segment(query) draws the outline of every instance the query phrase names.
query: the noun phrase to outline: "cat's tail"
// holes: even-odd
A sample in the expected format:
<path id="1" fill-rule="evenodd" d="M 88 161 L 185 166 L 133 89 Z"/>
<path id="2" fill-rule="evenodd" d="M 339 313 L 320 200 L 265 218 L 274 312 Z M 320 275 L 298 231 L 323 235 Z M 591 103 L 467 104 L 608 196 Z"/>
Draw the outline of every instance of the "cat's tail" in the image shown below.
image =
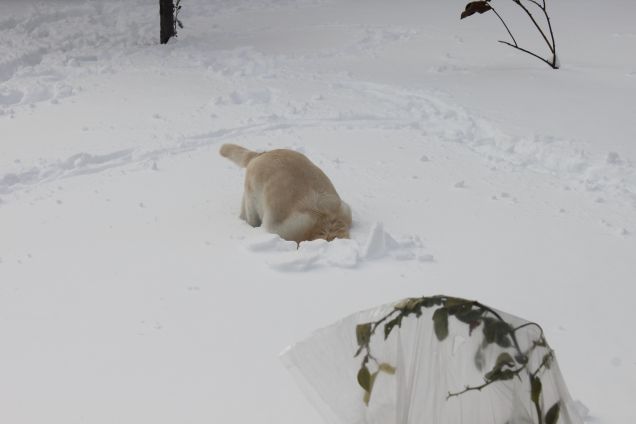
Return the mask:
<path id="1" fill-rule="evenodd" d="M 234 144 L 223 144 L 220 149 L 219 152 L 222 156 L 227 158 L 239 166 L 244 168 L 248 165 L 251 160 L 260 155 L 260 153 L 255 152 Z"/>

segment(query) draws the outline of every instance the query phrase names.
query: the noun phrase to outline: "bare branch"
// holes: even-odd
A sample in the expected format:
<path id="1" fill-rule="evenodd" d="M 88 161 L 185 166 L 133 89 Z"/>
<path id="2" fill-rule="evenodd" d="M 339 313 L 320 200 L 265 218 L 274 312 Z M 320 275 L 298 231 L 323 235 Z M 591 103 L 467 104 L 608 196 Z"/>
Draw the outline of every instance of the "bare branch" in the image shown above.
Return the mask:
<path id="1" fill-rule="evenodd" d="M 546 36 L 544 32 L 540 26 L 538 24 L 534 18 L 532 14 L 521 2 L 521 0 L 515 0 L 516 3 L 524 10 L 531 20 L 534 25 L 540 33 L 548 46 L 550 50 L 553 54 L 553 56 L 555 52 L 554 48 Z"/>
<path id="2" fill-rule="evenodd" d="M 542 9 L 544 8 L 544 4 L 543 7 L 538 1 L 534 0 L 525 0 L 535 4 L 536 5 L 540 8 Z"/>
<path id="3" fill-rule="evenodd" d="M 556 65 L 540 56 L 530 51 L 505 41 L 500 40 L 499 42 L 510 46 L 521 51 L 522 51 L 535 57 L 547 64 L 554 69 L 559 69 Z"/>
<path id="4" fill-rule="evenodd" d="M 514 37 L 509 28 L 503 19 L 495 9 L 491 6 L 491 9 L 496 15 L 500 20 L 506 29 L 508 33 L 513 41 L 516 46 L 517 44 L 517 43 Z"/>

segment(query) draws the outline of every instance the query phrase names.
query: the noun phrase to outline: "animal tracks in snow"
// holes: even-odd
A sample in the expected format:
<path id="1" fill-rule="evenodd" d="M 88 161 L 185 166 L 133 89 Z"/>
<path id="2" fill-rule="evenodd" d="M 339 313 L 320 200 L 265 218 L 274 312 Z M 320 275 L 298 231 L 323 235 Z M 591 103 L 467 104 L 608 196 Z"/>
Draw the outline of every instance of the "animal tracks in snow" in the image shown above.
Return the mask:
<path id="1" fill-rule="evenodd" d="M 296 94 L 282 87 L 269 87 L 236 89 L 212 99 L 199 113 L 208 115 L 210 111 L 222 114 L 226 109 L 238 117 L 234 127 L 218 128 L 179 137 L 171 145 L 158 149 L 131 148 L 104 154 L 82 152 L 61 160 L 44 160 L 36 165 L 19 164 L 18 169 L 8 172 L 0 170 L 0 193 L 6 194 L 25 186 L 57 179 L 98 172 L 115 167 L 158 160 L 163 156 L 186 153 L 222 142 L 283 132 L 301 136 L 304 129 L 313 128 L 332 130 L 405 130 L 420 131 L 420 136 L 411 141 L 419 145 L 435 143 L 439 146 L 447 144 L 462 146 L 490 161 L 505 163 L 517 169 L 558 176 L 569 186 L 583 192 L 597 193 L 636 208 L 636 171 L 631 163 L 612 151 L 601 157 L 594 157 L 584 152 L 574 150 L 570 143 L 550 137 L 520 138 L 507 135 L 488 122 L 472 115 L 460 107 L 446 104 L 424 93 L 386 85 L 340 80 L 321 84 L 315 101 L 299 102 Z M 356 110 L 348 108 L 352 98 L 358 99 Z M 426 155 L 419 160 L 430 161 Z M 295 103 L 304 105 L 300 109 Z"/>

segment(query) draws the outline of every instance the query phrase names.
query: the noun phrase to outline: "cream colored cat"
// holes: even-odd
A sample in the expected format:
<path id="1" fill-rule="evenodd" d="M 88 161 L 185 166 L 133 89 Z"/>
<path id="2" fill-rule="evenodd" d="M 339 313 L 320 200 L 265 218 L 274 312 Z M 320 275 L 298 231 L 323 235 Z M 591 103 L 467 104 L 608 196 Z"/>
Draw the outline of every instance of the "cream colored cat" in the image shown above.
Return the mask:
<path id="1" fill-rule="evenodd" d="M 335 238 L 348 238 L 352 220 L 350 207 L 341 200 L 329 178 L 303 154 L 291 150 L 281 149 L 258 153 L 233 144 L 224 144 L 220 149 L 220 154 L 242 167 L 246 167 L 246 172 L 240 217 L 255 227 L 263 225 L 268 232 L 277 234 L 284 239 L 298 242 L 317 239 L 333 240 Z"/>

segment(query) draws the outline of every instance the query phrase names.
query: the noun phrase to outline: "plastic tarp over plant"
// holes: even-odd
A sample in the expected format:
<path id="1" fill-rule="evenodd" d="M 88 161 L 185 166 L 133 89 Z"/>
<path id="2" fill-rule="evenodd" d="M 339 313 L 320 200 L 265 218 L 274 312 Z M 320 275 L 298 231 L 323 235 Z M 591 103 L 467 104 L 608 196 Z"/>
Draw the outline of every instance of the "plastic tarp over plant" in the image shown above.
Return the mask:
<path id="1" fill-rule="evenodd" d="M 285 364 L 296 377 L 311 400 L 330 423 L 357 424 L 578 424 L 582 422 L 575 411 L 553 351 L 549 346 L 539 325 L 491 308 L 478 302 L 445 296 L 434 296 L 409 299 L 354 314 L 326 328 L 319 330 L 307 339 L 287 349 L 282 355 Z"/>

